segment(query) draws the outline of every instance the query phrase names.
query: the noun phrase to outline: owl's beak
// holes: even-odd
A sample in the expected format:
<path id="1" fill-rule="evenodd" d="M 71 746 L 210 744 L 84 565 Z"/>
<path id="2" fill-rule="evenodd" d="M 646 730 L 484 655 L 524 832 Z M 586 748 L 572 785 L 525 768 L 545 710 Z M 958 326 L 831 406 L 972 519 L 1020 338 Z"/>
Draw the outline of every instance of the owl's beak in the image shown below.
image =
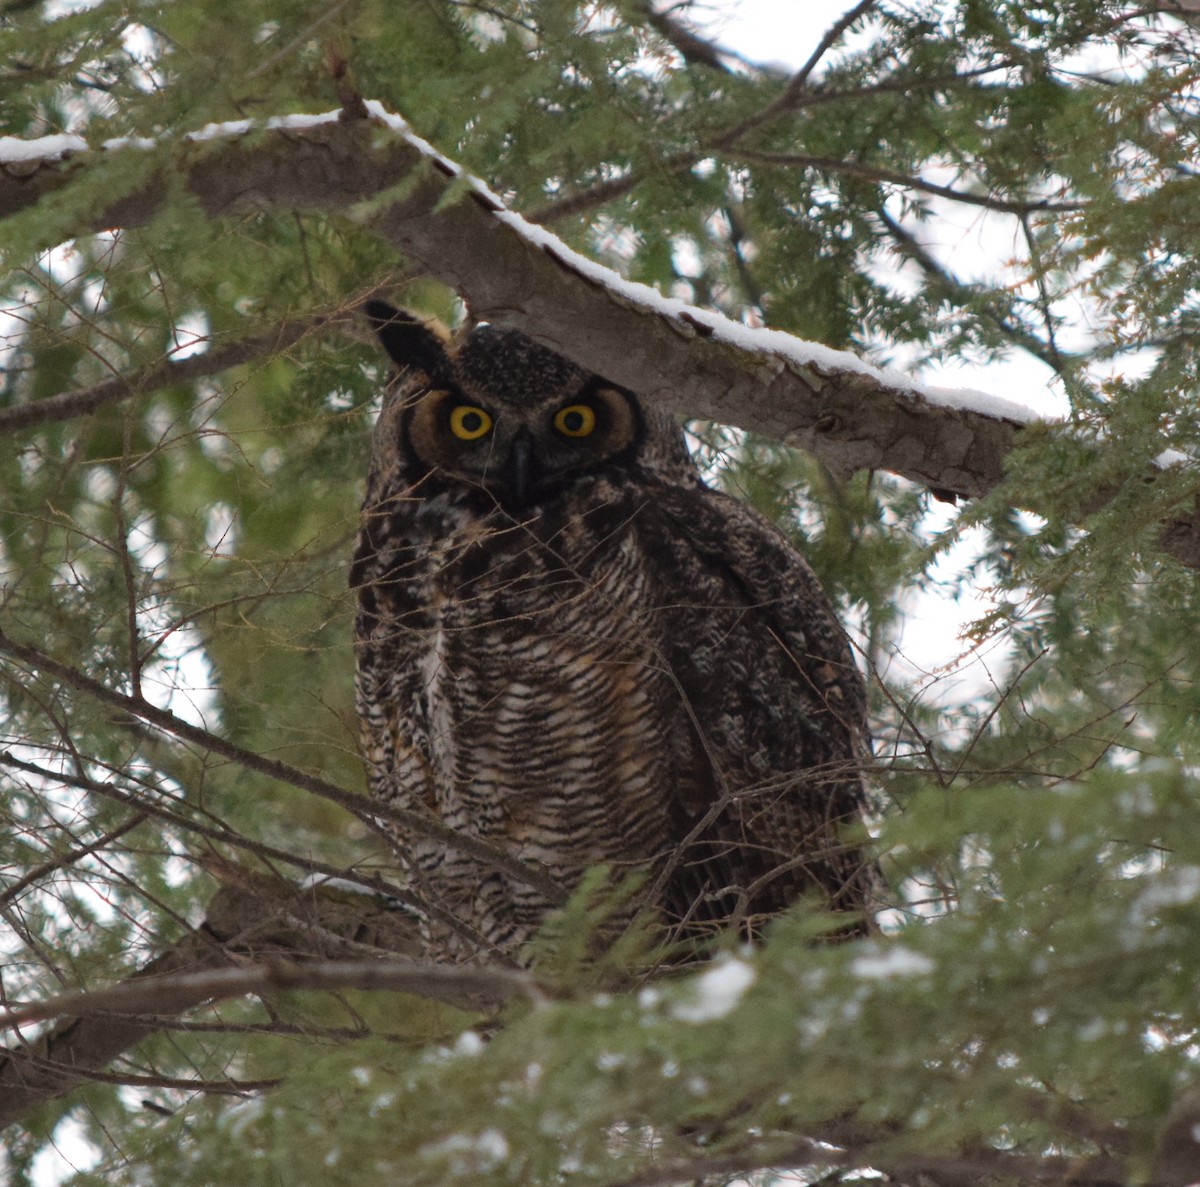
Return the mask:
<path id="1" fill-rule="evenodd" d="M 524 506 L 535 476 L 534 439 L 528 428 L 522 427 L 515 436 L 503 470 L 503 474 L 506 484 L 511 491 L 518 506 Z"/>

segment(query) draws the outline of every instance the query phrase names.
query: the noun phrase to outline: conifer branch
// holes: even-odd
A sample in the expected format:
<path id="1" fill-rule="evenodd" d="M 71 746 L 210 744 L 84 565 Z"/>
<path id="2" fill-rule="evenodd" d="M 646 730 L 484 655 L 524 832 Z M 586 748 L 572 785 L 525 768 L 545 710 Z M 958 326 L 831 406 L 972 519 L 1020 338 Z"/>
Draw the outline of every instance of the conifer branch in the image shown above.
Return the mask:
<path id="1" fill-rule="evenodd" d="M 280 958 L 237 967 L 140 976 L 110 988 L 68 993 L 0 1012 L 0 1031 L 16 1030 L 33 1023 L 69 1016 L 74 1018 L 172 1015 L 195 1006 L 228 998 L 289 990 L 387 990 L 426 997 L 468 1010 L 476 996 L 503 1000 L 520 993 L 537 1000 L 542 996 L 529 976 L 513 970 L 468 966 L 456 967 L 396 959 L 305 962 Z"/>
<path id="2" fill-rule="evenodd" d="M 168 358 L 130 374 L 119 374 L 85 389 L 63 392 L 34 401 L 0 408 L 0 433 L 7 433 L 70 420 L 143 393 L 208 376 L 263 356 L 284 351 L 328 321 L 325 316 L 284 323 L 271 332 L 217 345 L 206 351 L 181 359 Z"/>
<path id="3" fill-rule="evenodd" d="M 505 851 L 468 834 L 458 832 L 436 819 L 358 796 L 305 771 L 275 759 L 271 759 L 185 721 L 139 697 L 128 696 L 111 689 L 78 670 L 57 661 L 33 647 L 18 642 L 0 631 L 0 653 L 89 695 L 100 702 L 123 711 L 187 743 L 193 744 L 255 773 L 308 792 L 339 805 L 369 827 L 377 829 L 376 818 L 392 821 L 413 835 L 430 837 L 453 849 L 466 853 L 492 868 L 501 869 L 535 889 L 553 903 L 561 903 L 566 898 L 561 888 L 541 870 L 517 859 Z M 0 760 L 19 769 L 28 766 L 21 760 L 0 751 Z"/>
<path id="4" fill-rule="evenodd" d="M 666 408 L 747 429 L 809 451 L 837 474 L 883 469 L 928 487 L 943 499 L 978 498 L 1002 483 L 1006 458 L 1033 417 L 998 401 L 963 392 L 944 403 L 914 381 L 866 365 L 852 356 L 778 334 L 750 331 L 716 314 L 664 299 L 577 255 L 549 233 L 509 213 L 497 197 L 372 103 L 369 118 L 316 117 L 273 127 L 220 127 L 155 151 L 161 158 L 131 191 L 117 196 L 84 227 L 62 228 L 62 234 L 146 224 L 168 197 L 175 177 L 208 218 L 233 218 L 266 208 L 324 210 L 358 218 L 436 278 L 464 294 L 476 318 L 514 326 L 578 362 Z M 94 154 L 55 144 L 53 155 L 0 165 L 0 221 L 65 188 L 86 169 Z M 1189 508 L 1164 526 L 1162 546 L 1186 564 L 1200 567 L 1200 529 Z M 143 147 L 123 146 L 101 151 L 143 152 Z"/>
<path id="5" fill-rule="evenodd" d="M 199 143 L 183 140 L 146 172 L 137 190 L 116 197 L 84 226 L 62 227 L 61 234 L 145 224 L 166 199 L 173 176 L 209 218 L 230 218 L 265 209 L 318 209 L 354 215 L 437 278 L 465 295 L 475 317 L 518 327 L 584 366 L 638 391 L 643 398 L 681 412 L 732 424 L 809 450 L 840 474 L 862 469 L 885 469 L 955 496 L 976 497 L 997 486 L 1022 418 L 933 403 L 917 382 L 872 368 L 851 356 L 778 335 L 752 344 L 752 332 L 709 311 L 668 303 L 577 256 L 553 237 L 510 215 L 497 199 L 412 135 L 386 127 L 376 104 L 373 118 L 210 134 Z M 17 173 L 0 166 L 0 220 L 70 185 L 94 154 L 68 152 L 63 160 L 23 161 Z M 142 152 L 128 147 L 104 151 Z"/>
<path id="6" fill-rule="evenodd" d="M 21 1042 L 0 1053 L 0 1131 L 44 1104 L 97 1077 L 126 1083 L 119 1071 L 108 1075 L 101 1070 L 185 1011 L 225 998 L 298 989 L 324 990 L 379 989 L 428 998 L 470 1011 L 491 1010 L 517 993 L 539 1001 L 542 993 L 528 974 L 502 967 L 478 966 L 463 968 L 440 966 L 414 959 L 420 948 L 413 919 L 381 897 L 355 894 L 353 902 L 327 888 L 300 886 L 225 863 L 217 863 L 212 869 L 225 884 L 209 905 L 206 921 L 128 979 L 108 988 L 69 993 L 10 1009 L 0 1016 L 0 1028 L 18 1033 Z M 35 1022 L 61 1020 L 35 1038 L 24 1033 Z"/>

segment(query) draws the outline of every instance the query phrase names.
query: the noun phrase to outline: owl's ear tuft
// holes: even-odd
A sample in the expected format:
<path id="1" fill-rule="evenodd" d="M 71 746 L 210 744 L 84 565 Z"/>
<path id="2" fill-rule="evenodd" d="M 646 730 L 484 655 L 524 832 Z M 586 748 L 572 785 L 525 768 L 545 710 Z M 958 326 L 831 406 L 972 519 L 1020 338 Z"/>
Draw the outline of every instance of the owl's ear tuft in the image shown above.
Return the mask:
<path id="1" fill-rule="evenodd" d="M 444 370 L 446 362 L 445 344 L 437 334 L 416 317 L 383 301 L 371 300 L 362 307 L 388 356 L 400 369 L 414 368 L 434 377 Z"/>

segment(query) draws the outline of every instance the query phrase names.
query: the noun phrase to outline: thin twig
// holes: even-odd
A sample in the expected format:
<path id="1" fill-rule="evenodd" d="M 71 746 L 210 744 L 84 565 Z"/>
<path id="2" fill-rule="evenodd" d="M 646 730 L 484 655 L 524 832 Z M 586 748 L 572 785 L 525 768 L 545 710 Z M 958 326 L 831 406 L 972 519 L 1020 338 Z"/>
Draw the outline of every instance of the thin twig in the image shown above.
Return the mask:
<path id="1" fill-rule="evenodd" d="M 810 76 L 823 57 L 841 38 L 848 29 L 876 5 L 877 0 L 861 0 L 830 26 L 808 59 L 793 76 L 783 94 L 777 102 L 784 107 L 789 106 L 797 100 L 805 89 Z"/>
<path id="2" fill-rule="evenodd" d="M 167 359 L 133 374 L 116 376 L 85 389 L 60 393 L 31 402 L 0 409 L 0 434 L 68 420 L 91 413 L 107 404 L 118 402 L 142 393 L 204 377 L 263 355 L 274 354 L 293 345 L 308 333 L 329 321 L 327 317 L 320 316 L 295 322 L 284 323 L 269 333 L 238 340 L 183 359 Z"/>
<path id="3" fill-rule="evenodd" d="M 755 115 L 751 115 L 721 135 L 719 143 L 722 148 L 729 149 L 748 132 L 769 121 L 777 115 L 792 110 L 806 89 L 809 77 L 822 58 L 852 24 L 874 7 L 878 0 L 859 0 L 861 1 L 830 26 L 806 63 L 795 73 L 779 96 Z"/>
<path id="4" fill-rule="evenodd" d="M 922 178 L 845 159 L 785 153 L 779 154 L 739 148 L 731 149 L 715 145 L 713 149 L 752 163 L 772 166 L 813 168 L 824 172 L 849 176 L 876 183 L 891 184 L 999 212 L 1020 215 L 1042 212 L 1071 212 L 1085 209 L 1089 203 L 1083 201 L 1060 202 L 1049 199 L 1007 199 L 988 194 L 977 194 L 927 181 Z"/>
<path id="5" fill-rule="evenodd" d="M 946 270 L 925 248 L 911 232 L 880 207 L 876 210 L 876 214 L 895 243 L 898 251 L 921 268 L 928 278 L 938 283 L 943 289 L 946 295 L 962 304 L 978 301 L 979 292 L 960 281 Z M 994 309 L 989 305 L 981 313 L 1007 339 L 1059 373 L 1057 365 L 1068 361 L 1017 322 Z"/>
<path id="6" fill-rule="evenodd" d="M 93 779 L 81 771 L 73 775 L 49 769 L 19 758 L 7 751 L 0 751 L 0 764 L 53 784 L 65 785 L 100 796 L 164 821 L 216 844 L 222 844 L 251 853 L 268 862 L 281 862 L 304 871 L 336 880 L 344 879 L 361 884 L 366 890 L 397 902 L 443 924 L 460 935 L 480 951 L 491 951 L 487 941 L 450 912 L 406 888 L 397 886 L 378 876 L 329 865 L 310 856 L 293 854 L 221 826 L 206 825 L 154 802 L 142 798 L 113 784 Z"/>
<path id="7" fill-rule="evenodd" d="M 71 850 L 32 869 L 0 894 L 0 907 L 6 906 L 17 898 L 27 888 L 58 870 L 64 869 L 84 858 L 101 850 L 133 829 L 149 817 L 150 813 L 143 809 L 138 809 L 120 825 L 102 834 L 96 840 Z"/>
<path id="8" fill-rule="evenodd" d="M 118 708 L 174 736 L 220 756 L 255 773 L 315 794 L 340 806 L 372 828 L 380 817 L 399 825 L 409 833 L 429 838 L 514 876 L 556 905 L 566 901 L 564 891 L 544 872 L 475 837 L 459 832 L 436 819 L 357 795 L 281 761 L 267 758 L 187 722 L 169 711 L 115 691 L 75 669 L 58 662 L 38 649 L 19 643 L 0 630 L 0 654 L 6 654 L 105 703 Z"/>
<path id="9" fill-rule="evenodd" d="M 231 1080 L 211 1081 L 164 1076 L 125 1074 L 117 1072 L 105 1072 L 94 1069 L 76 1069 L 80 1078 L 91 1082 L 106 1083 L 129 1087 L 169 1089 L 220 1095 L 243 1095 L 276 1087 L 283 1082 L 281 1078 L 272 1078 L 256 1080 Z"/>

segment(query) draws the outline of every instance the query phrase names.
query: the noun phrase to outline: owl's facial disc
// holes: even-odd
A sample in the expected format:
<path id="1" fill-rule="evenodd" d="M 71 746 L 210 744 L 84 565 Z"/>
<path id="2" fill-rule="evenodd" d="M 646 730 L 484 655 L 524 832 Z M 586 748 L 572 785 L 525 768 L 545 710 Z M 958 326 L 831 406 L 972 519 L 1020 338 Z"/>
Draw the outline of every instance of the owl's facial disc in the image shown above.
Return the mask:
<path id="1" fill-rule="evenodd" d="M 640 417 L 628 394 L 596 380 L 559 398 L 525 402 L 490 400 L 487 395 L 444 389 L 426 391 L 413 406 L 407 419 L 407 437 L 412 453 L 424 466 L 490 492 L 506 507 L 524 509 L 550 499 L 579 478 L 631 449 L 642 432 Z"/>

